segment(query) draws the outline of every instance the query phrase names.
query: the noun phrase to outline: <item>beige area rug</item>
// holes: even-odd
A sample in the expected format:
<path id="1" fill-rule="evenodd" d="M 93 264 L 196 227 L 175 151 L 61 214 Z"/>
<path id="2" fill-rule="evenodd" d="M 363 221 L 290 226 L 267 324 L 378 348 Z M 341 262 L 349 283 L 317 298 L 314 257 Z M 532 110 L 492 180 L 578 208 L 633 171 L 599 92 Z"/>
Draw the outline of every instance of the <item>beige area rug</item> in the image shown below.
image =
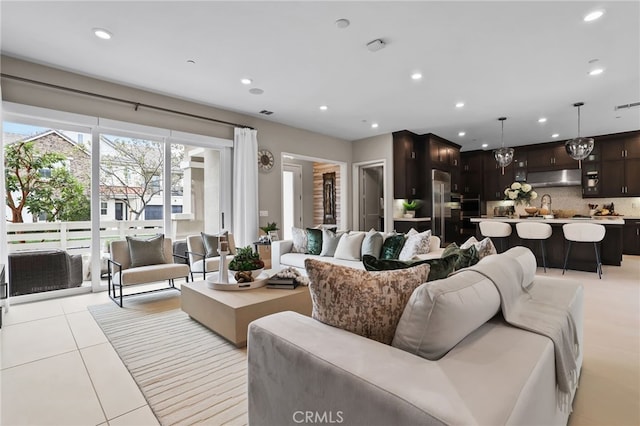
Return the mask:
<path id="1" fill-rule="evenodd" d="M 127 300 L 123 309 L 112 303 L 88 307 L 90 312 L 109 340 L 135 380 L 160 423 L 164 425 L 189 425 L 196 424 L 219 425 L 227 424 L 238 425 L 247 425 L 247 363 L 246 350 L 239 349 L 192 319 L 179 308 L 180 298 L 174 292 L 170 297 L 166 294 Z"/>

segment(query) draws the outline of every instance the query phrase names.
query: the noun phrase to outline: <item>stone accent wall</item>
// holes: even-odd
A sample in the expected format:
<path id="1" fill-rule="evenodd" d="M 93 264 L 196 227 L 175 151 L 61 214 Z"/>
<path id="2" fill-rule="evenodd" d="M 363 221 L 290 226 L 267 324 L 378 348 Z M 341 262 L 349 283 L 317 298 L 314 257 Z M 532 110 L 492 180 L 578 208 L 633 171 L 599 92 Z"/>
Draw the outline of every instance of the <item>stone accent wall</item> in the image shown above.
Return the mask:
<path id="1" fill-rule="evenodd" d="M 313 163 L 313 221 L 314 227 L 323 223 L 323 173 L 336 172 L 336 180 L 335 184 L 336 190 L 336 222 L 338 229 L 342 229 L 345 227 L 340 222 L 340 215 L 341 210 L 340 205 L 341 196 L 340 181 L 341 183 L 340 169 L 339 165 L 323 163 Z"/>

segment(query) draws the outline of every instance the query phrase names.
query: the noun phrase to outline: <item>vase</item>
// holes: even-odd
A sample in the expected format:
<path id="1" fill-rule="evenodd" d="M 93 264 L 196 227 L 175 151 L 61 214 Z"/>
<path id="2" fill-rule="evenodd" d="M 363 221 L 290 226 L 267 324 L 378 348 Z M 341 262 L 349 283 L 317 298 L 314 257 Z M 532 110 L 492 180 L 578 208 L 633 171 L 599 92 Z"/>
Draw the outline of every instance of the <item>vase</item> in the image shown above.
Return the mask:
<path id="1" fill-rule="evenodd" d="M 407 210 L 406 212 L 405 210 L 404 217 L 407 218 L 414 218 L 416 213 L 415 210 Z"/>
<path id="2" fill-rule="evenodd" d="M 528 214 L 525 209 L 525 208 L 529 206 L 529 204 L 527 203 L 519 203 L 515 205 L 515 215 L 519 217 L 529 216 L 528 215 Z"/>

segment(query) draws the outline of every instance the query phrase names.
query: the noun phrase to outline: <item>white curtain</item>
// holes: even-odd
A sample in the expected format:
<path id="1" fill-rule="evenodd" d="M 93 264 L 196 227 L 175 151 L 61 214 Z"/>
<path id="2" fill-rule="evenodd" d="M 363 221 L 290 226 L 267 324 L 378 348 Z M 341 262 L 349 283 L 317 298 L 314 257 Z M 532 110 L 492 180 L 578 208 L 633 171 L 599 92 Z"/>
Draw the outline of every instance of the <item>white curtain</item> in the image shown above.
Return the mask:
<path id="1" fill-rule="evenodd" d="M 244 128 L 235 128 L 234 135 L 233 202 L 233 235 L 237 247 L 243 247 L 249 245 L 258 238 L 258 172 L 257 155 L 258 147 L 256 130 Z"/>

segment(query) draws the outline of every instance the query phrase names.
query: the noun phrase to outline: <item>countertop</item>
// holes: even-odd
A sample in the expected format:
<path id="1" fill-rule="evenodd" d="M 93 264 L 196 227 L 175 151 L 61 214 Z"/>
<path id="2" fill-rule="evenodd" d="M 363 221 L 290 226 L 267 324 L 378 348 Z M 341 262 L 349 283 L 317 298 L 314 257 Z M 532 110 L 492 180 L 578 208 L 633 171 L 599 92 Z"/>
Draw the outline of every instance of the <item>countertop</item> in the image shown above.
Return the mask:
<path id="1" fill-rule="evenodd" d="M 418 217 L 412 218 L 398 217 L 400 218 L 395 218 L 392 220 L 397 221 L 417 222 L 430 221 L 431 221 L 431 218 L 429 217 Z"/>
<path id="2" fill-rule="evenodd" d="M 470 222 L 475 223 L 488 220 L 493 221 L 498 221 L 508 223 L 529 222 L 533 221 L 538 222 L 563 224 L 568 223 L 593 223 L 607 225 L 624 225 L 624 216 L 600 217 L 595 217 L 579 219 L 567 218 L 541 219 L 525 218 L 495 217 L 484 216 L 479 218 L 471 218 Z"/>

